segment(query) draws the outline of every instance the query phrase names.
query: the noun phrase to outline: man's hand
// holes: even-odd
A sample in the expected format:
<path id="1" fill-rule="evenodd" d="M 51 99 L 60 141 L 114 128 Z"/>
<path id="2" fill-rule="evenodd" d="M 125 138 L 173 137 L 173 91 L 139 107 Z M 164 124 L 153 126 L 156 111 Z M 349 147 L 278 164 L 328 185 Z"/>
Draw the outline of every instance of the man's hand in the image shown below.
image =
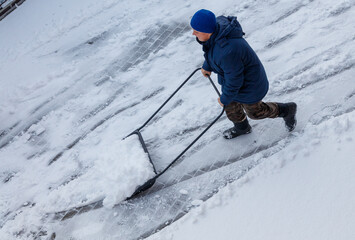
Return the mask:
<path id="1" fill-rule="evenodd" d="M 202 68 L 201 67 L 201 71 L 204 77 L 207 77 L 211 75 L 211 72 L 209 71 L 207 71 Z"/>
<path id="2" fill-rule="evenodd" d="M 219 97 L 218 100 L 218 101 L 221 106 L 224 107 L 224 106 L 223 102 L 222 104 Z"/>

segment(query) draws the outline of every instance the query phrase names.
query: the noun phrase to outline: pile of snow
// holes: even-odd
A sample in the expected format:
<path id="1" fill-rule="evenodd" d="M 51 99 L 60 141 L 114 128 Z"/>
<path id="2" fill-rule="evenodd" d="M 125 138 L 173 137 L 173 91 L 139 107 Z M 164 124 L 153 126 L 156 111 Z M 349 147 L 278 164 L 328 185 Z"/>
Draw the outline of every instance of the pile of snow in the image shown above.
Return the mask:
<path id="1" fill-rule="evenodd" d="M 154 170 L 147 154 L 142 147 L 137 135 L 133 135 L 123 140 L 115 131 L 116 126 L 112 123 L 111 126 L 100 127 L 97 132 L 90 133 L 87 137 L 80 140 L 74 149 L 69 150 L 62 155 L 60 159 L 48 166 L 48 158 L 40 158 L 35 161 L 26 160 L 20 145 L 16 145 L 17 152 L 4 148 L 0 152 L 2 169 L 7 170 L 1 172 L 0 205 L 0 239 L 9 239 L 18 234 L 20 230 L 37 229 L 43 225 L 42 219 L 46 214 L 59 212 L 89 204 L 103 200 L 103 206 L 109 209 L 132 195 L 136 189 L 150 179 L 155 176 Z M 29 128 L 28 133 L 18 138 L 20 143 L 27 143 L 36 142 L 38 137 L 47 134 L 47 130 L 41 124 L 35 124 Z M 27 235 L 30 240 L 32 235 Z"/>
<path id="2" fill-rule="evenodd" d="M 62 156 L 63 164 L 53 163 L 58 168 L 48 169 L 39 164 L 34 165 L 28 170 L 17 170 L 23 174 L 21 175 L 15 172 L 10 177 L 16 176 L 14 180 L 10 179 L 11 183 L 15 184 L 19 181 L 22 182 L 21 189 L 2 186 L 2 196 L 0 197 L 5 203 L 0 205 L 0 213 L 6 213 L 9 207 L 22 204 L 21 200 L 7 202 L 12 199 L 16 199 L 19 191 L 25 196 L 29 197 L 43 213 L 60 211 L 80 206 L 104 199 L 103 204 L 107 207 L 111 207 L 131 196 L 137 187 L 143 184 L 155 175 L 152 165 L 147 154 L 143 149 L 137 135 L 133 135 L 123 140 L 116 136 L 110 128 L 102 130 L 103 136 L 97 136 L 93 133 L 87 138 L 80 141 L 77 149 L 69 152 Z M 23 136 L 24 139 L 29 140 L 33 138 L 37 132 L 42 133 L 46 130 L 38 126 L 31 126 L 30 131 L 34 135 L 28 134 Z M 67 168 L 72 169 L 71 176 L 64 175 L 64 179 L 61 176 Z M 5 159 L 11 161 L 11 154 Z M 4 161 L 5 165 L 9 161 Z M 77 167 L 81 171 L 75 170 Z M 42 183 L 38 186 L 37 182 Z"/>
<path id="3" fill-rule="evenodd" d="M 353 226 L 355 215 L 355 207 L 354 203 L 355 189 L 354 173 L 355 167 L 354 156 L 355 112 L 351 112 L 326 121 L 317 126 L 310 124 L 305 128 L 305 134 L 300 136 L 287 147 L 280 152 L 269 158 L 257 167 L 249 172 L 241 179 L 229 185 L 213 197 L 189 213 L 180 220 L 149 238 L 149 240 L 165 240 L 169 239 L 184 240 L 202 239 L 207 240 L 223 239 L 227 240 L 238 239 L 258 240 L 293 239 L 313 240 L 318 239 L 342 239 L 346 240 L 355 239 L 355 233 Z"/>
<path id="4" fill-rule="evenodd" d="M 52 206 L 52 211 L 74 207 L 104 199 L 103 204 L 107 207 L 111 207 L 131 196 L 137 187 L 142 185 L 155 175 L 152 165 L 149 160 L 147 153 L 145 153 L 138 138 L 135 134 L 123 140 L 118 139 L 109 134 L 106 137 L 92 141 L 84 141 L 79 151 L 74 154 L 75 158 L 87 159 L 94 164 L 84 173 L 68 183 L 50 192 L 47 198 L 39 200 L 45 205 L 48 205 L 47 210 Z"/>

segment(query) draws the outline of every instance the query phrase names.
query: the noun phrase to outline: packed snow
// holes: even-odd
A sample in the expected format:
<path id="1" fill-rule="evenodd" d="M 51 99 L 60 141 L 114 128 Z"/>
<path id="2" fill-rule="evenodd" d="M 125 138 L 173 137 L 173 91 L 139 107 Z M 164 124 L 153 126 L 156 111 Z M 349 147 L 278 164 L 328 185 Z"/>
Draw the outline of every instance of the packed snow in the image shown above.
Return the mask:
<path id="1" fill-rule="evenodd" d="M 355 220 L 354 202 L 355 196 L 354 161 L 355 51 L 354 0 L 271 0 L 248 0 L 196 1 L 88 0 L 84 2 L 33 0 L 25 2 L 0 22 L 0 239 L 237 239 L 355 239 L 352 224 Z M 292 133 L 287 132 L 282 119 L 250 121 L 253 133 L 227 142 L 220 133 L 232 125 L 224 116 L 170 169 L 161 176 L 150 190 L 131 200 L 126 200 L 136 188 L 154 175 L 153 167 L 136 136 L 122 139 L 143 124 L 170 95 L 204 61 L 201 47 L 192 35 L 189 21 L 194 12 L 202 8 L 212 10 L 218 15 L 236 15 L 244 30 L 246 39 L 255 50 L 263 63 L 270 82 L 270 90 L 264 101 L 293 102 L 298 104 L 298 125 Z M 198 72 L 142 131 L 153 163 L 159 173 L 221 112 L 216 93 L 207 79 Z"/>

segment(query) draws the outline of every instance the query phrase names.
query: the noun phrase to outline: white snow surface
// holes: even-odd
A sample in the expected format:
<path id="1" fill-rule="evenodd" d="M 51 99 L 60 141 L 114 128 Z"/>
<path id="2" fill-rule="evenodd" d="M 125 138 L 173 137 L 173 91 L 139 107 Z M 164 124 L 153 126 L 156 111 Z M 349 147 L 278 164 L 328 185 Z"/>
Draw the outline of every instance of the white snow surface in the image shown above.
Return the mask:
<path id="1" fill-rule="evenodd" d="M 355 54 L 355 0 L 241 0 L 201 1 L 179 0 L 172 1 L 154 0 L 89 0 L 85 1 L 55 0 L 28 0 L 0 22 L 0 239 L 204 239 L 355 239 L 355 204 L 354 154 Z M 170 95 L 204 61 L 201 47 L 192 35 L 189 21 L 194 12 L 202 8 L 210 9 L 218 15 L 236 15 L 246 33 L 245 38 L 257 53 L 264 65 L 270 82 L 270 89 L 264 101 L 286 102 L 293 101 L 298 104 L 298 125 L 292 133 L 287 132 L 282 119 L 249 120 L 254 132 L 246 136 L 227 141 L 220 134 L 232 124 L 223 116 L 182 158 L 160 177 L 152 188 L 137 198 L 125 201 L 139 186 L 154 175 L 152 166 L 136 135 L 121 140 L 143 124 Z M 216 92 L 198 71 L 182 89 L 142 131 L 154 165 L 159 173 L 220 113 Z"/>
<path id="2" fill-rule="evenodd" d="M 73 161 L 83 161 L 92 162 L 93 165 L 86 171 L 82 172 L 80 176 L 66 184 L 57 188 L 49 193 L 46 198 L 39 200 L 42 204 L 52 206 L 47 208 L 48 211 L 55 211 L 61 208 L 65 209 L 78 206 L 80 202 L 85 203 L 92 202 L 97 199 L 104 198 L 103 204 L 107 207 L 111 207 L 131 196 L 137 187 L 143 184 L 155 175 L 147 154 L 144 151 L 138 138 L 135 134 L 123 140 L 119 139 L 110 131 L 94 138 L 87 138 L 89 141 L 84 140 L 80 145 L 72 158 Z"/>
<path id="3" fill-rule="evenodd" d="M 186 240 L 201 239 L 224 239 L 228 240 L 239 239 L 259 240 L 264 239 L 355 239 L 354 225 L 355 207 L 354 202 L 355 188 L 353 179 L 354 159 L 351 155 L 354 151 L 355 124 L 354 123 L 355 113 L 351 112 L 328 120 L 317 126 L 310 125 L 306 127 L 305 134 L 294 141 L 286 148 L 271 157 L 255 168 L 251 170 L 242 178 L 224 188 L 217 194 L 197 208 L 193 210 L 182 219 L 148 239 L 153 240 L 182 239 Z"/>

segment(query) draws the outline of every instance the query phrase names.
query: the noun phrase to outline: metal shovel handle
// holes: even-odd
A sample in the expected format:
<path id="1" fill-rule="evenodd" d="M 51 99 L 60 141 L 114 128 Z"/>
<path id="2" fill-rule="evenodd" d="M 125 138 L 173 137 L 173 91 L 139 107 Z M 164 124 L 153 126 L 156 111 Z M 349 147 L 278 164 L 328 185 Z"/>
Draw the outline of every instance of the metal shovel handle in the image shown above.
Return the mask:
<path id="1" fill-rule="evenodd" d="M 143 185 L 139 186 L 130 198 L 144 191 L 153 186 L 157 178 L 161 176 L 164 173 L 180 158 L 210 129 L 219 119 L 224 113 L 225 108 L 224 106 L 220 114 L 201 132 L 183 151 L 167 166 L 159 173 L 158 173 L 152 178 L 147 181 Z M 151 159 L 145 143 L 143 138 L 140 132 L 140 130 L 144 128 L 156 115 L 171 99 L 175 95 L 191 78 L 197 71 L 202 68 L 198 68 L 193 71 L 190 75 L 172 94 L 156 111 L 143 125 L 134 131 L 125 138 L 134 134 L 137 134 L 144 150 L 148 155 L 151 162 L 153 166 L 154 172 L 156 173 L 155 167 Z M 210 76 L 207 76 L 211 84 L 215 90 L 218 96 L 220 97 L 220 93 L 212 80 Z"/>

